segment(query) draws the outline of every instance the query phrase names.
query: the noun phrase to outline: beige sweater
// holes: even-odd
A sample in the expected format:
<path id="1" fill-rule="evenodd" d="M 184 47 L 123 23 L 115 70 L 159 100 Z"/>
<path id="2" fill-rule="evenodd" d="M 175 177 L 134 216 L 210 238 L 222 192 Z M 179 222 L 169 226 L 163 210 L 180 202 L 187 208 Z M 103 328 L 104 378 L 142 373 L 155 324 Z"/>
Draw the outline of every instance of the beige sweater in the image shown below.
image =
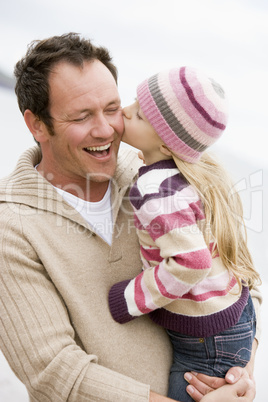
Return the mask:
<path id="1" fill-rule="evenodd" d="M 12 369 L 28 389 L 31 401 L 110 401 L 125 402 L 149 401 L 149 388 L 161 394 L 166 394 L 171 355 L 171 348 L 164 330 L 154 324 L 145 316 L 124 325 L 115 323 L 110 314 L 108 304 L 108 291 L 114 283 L 137 276 L 141 268 L 138 244 L 130 205 L 126 195 L 140 163 L 134 153 L 128 150 L 121 153 L 112 191 L 114 226 L 113 243 L 111 247 L 92 231 L 79 214 L 65 202 L 55 190 L 34 168 L 41 158 L 36 146 L 24 153 L 12 175 L 0 181 L 0 242 L 1 246 L 0 261 L 0 346 Z M 253 291 L 255 307 L 261 299 L 259 292 Z"/>

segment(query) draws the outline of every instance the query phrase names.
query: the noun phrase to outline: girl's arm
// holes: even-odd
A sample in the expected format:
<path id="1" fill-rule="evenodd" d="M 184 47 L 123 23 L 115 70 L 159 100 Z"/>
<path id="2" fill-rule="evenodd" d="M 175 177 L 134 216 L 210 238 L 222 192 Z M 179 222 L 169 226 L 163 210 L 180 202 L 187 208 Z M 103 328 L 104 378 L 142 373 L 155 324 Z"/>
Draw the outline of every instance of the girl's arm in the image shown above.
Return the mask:
<path id="1" fill-rule="evenodd" d="M 160 262 L 158 265 L 146 268 L 135 278 L 131 280 L 127 280 L 116 284 L 110 289 L 109 298 L 110 309 L 113 317 L 117 322 L 125 323 L 141 315 L 165 306 L 187 293 L 194 286 L 207 276 L 211 269 L 212 261 L 211 254 L 205 242 L 203 234 L 198 227 L 194 213 L 189 207 L 182 217 L 181 211 L 177 212 L 177 221 L 187 223 L 189 224 L 182 227 L 170 227 L 167 222 L 164 214 L 157 219 L 157 226 L 154 221 L 147 226 L 146 231 L 142 230 L 141 237 L 141 241 L 151 242 L 155 241 L 155 245 L 146 248 L 142 247 L 144 253 L 148 261 Z"/>

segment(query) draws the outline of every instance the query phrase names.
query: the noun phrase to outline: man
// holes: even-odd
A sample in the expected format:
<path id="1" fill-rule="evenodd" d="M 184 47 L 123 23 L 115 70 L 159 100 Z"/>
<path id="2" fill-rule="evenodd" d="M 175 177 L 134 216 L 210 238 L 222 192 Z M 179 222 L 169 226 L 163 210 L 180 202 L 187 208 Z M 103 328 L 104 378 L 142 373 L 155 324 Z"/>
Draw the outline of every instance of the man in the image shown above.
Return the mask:
<path id="1" fill-rule="evenodd" d="M 2 321 L 0 332 L 1 348 L 14 372 L 26 386 L 32 401 L 159 401 L 165 401 L 169 368 L 171 364 L 171 350 L 166 334 L 146 317 L 122 326 L 114 322 L 109 312 L 108 291 L 114 283 L 135 276 L 141 269 L 139 251 L 132 214 L 127 195 L 140 163 L 134 151 L 125 151 L 117 155 L 124 127 L 120 101 L 116 84 L 117 72 L 106 49 L 94 47 L 91 43 L 75 34 L 69 34 L 34 42 L 23 59 L 16 64 L 15 73 L 17 80 L 16 91 L 20 109 L 27 125 L 39 146 L 26 151 L 20 159 L 14 172 L 0 183 L 0 235 L 2 248 L 0 259 L 1 284 L 0 293 L 0 314 Z M 198 401 L 209 388 L 195 377 L 188 381 L 196 387 L 192 397 Z M 259 294 L 255 291 L 255 301 L 257 307 Z"/>

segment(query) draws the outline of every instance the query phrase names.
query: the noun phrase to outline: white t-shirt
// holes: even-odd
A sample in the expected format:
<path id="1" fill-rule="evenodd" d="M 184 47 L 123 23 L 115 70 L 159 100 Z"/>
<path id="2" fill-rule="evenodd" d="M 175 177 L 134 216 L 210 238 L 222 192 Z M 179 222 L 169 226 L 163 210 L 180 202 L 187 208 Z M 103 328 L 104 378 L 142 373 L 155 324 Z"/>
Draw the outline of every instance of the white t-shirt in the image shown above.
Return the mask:
<path id="1" fill-rule="evenodd" d="M 59 188 L 55 187 L 57 191 L 64 199 L 68 203 L 80 213 L 87 223 L 89 223 L 93 230 L 98 234 L 111 246 L 112 241 L 113 227 L 113 222 L 111 204 L 111 184 L 110 182 L 108 188 L 104 196 L 101 201 L 95 202 L 89 202 L 75 196 L 74 195 Z"/>

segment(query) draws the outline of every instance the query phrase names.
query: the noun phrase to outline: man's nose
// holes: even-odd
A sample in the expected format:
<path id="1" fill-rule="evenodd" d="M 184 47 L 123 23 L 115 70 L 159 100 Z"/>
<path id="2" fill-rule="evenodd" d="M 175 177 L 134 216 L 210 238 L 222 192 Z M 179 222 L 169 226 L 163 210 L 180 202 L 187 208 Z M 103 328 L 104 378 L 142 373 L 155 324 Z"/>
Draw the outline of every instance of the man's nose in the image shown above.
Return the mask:
<path id="1" fill-rule="evenodd" d="M 110 125 L 109 121 L 105 116 L 101 116 L 95 121 L 95 125 L 94 126 L 91 130 L 91 135 L 94 137 L 102 138 L 107 137 L 107 138 L 112 136 L 114 132 L 114 128 Z"/>

